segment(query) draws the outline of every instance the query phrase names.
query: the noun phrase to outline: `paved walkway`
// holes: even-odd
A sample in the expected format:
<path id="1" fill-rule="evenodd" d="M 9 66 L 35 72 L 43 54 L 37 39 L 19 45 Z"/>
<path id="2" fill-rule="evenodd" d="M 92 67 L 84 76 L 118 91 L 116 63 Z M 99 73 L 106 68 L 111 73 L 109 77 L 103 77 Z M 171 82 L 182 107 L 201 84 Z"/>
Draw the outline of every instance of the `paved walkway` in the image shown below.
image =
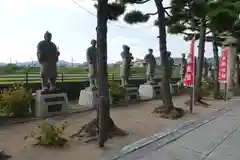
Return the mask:
<path id="1" fill-rule="evenodd" d="M 206 121 L 190 123 L 171 131 L 164 135 L 160 133 L 162 137 L 156 138 L 157 134 L 155 136 L 156 139 L 152 141 L 147 145 L 137 145 L 123 148 L 120 155 L 115 158 L 115 160 L 181 160 L 240 160 L 240 106 L 238 106 L 240 100 L 236 99 L 236 106 L 231 106 L 224 110 L 219 111 L 219 113 L 213 117 Z"/>

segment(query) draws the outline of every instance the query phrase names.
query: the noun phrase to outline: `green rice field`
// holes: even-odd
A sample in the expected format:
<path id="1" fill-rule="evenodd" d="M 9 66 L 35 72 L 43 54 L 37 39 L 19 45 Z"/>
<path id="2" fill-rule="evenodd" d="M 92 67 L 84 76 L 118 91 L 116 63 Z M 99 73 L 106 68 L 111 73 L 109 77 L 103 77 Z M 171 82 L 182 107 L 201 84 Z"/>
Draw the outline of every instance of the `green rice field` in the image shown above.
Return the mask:
<path id="1" fill-rule="evenodd" d="M 34 70 L 29 70 L 29 72 L 22 73 L 17 70 L 13 73 L 0 73 L 0 84 L 5 84 L 24 83 L 39 83 L 40 81 L 40 75 L 38 69 L 37 72 L 35 67 Z M 59 74 L 58 72 L 57 82 L 74 82 L 87 81 L 88 77 L 87 70 L 83 70 L 82 68 L 72 69 L 66 68 L 61 70 L 58 69 Z M 132 70 L 132 74 L 130 78 L 131 79 L 144 79 L 145 77 L 145 72 L 143 68 L 133 68 Z M 109 69 L 108 71 L 109 75 L 108 76 L 109 80 L 119 80 L 120 78 L 119 72 L 120 68 L 117 68 L 113 69 Z M 173 70 L 172 78 L 179 78 L 180 76 L 180 69 L 176 67 Z M 162 69 L 157 68 L 155 77 L 157 78 L 161 78 L 162 73 Z M 81 73 L 80 70 L 80 69 L 81 69 Z M 76 71 L 78 70 L 79 72 Z"/>

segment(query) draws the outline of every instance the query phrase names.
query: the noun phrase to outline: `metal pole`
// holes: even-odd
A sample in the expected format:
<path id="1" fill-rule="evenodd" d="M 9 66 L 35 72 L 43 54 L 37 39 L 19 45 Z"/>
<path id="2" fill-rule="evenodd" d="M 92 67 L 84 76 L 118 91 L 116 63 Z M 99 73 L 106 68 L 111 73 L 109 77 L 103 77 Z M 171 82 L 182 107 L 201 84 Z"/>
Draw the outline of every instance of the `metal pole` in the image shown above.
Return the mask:
<path id="1" fill-rule="evenodd" d="M 28 72 L 26 72 L 25 75 L 25 82 L 27 86 L 28 83 Z"/>
<path id="2" fill-rule="evenodd" d="M 227 101 L 228 97 L 227 99 L 227 83 L 224 83 L 224 101 Z"/>
<path id="3" fill-rule="evenodd" d="M 190 108 L 190 112 L 193 113 L 193 109 L 195 102 L 195 56 L 193 59 L 193 84 L 192 88 L 193 86 L 192 93 L 192 104 Z"/>
<path id="4" fill-rule="evenodd" d="M 190 105 L 190 113 L 193 113 L 193 109 L 195 102 L 195 62 L 196 64 L 195 59 L 195 53 L 193 56 L 193 71 L 192 69 L 193 74 L 192 72 L 193 76 L 192 74 L 193 78 L 192 91 L 192 105 Z M 195 42 L 195 34 L 194 36 L 194 44 Z"/>
<path id="5" fill-rule="evenodd" d="M 61 74 L 61 78 L 62 84 L 64 81 L 64 76 L 62 72 Z"/>

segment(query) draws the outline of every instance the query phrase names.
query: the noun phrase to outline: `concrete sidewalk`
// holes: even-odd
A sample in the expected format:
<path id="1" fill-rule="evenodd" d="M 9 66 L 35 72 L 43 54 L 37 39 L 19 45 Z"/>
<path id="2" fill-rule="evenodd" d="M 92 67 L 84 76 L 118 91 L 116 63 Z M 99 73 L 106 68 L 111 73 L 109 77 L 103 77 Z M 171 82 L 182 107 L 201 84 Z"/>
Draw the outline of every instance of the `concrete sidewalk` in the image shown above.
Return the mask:
<path id="1" fill-rule="evenodd" d="M 228 106 L 224 109 L 220 111 L 213 117 L 207 120 L 199 122 L 189 122 L 176 129 L 174 129 L 166 133 L 159 133 L 147 139 L 149 140 L 142 140 L 138 142 L 137 141 L 138 145 L 134 145 L 128 146 L 122 149 L 119 155 L 114 158 L 116 160 L 183 160 L 240 160 L 240 106 L 238 107 L 240 100 L 235 98 L 236 106 Z"/>

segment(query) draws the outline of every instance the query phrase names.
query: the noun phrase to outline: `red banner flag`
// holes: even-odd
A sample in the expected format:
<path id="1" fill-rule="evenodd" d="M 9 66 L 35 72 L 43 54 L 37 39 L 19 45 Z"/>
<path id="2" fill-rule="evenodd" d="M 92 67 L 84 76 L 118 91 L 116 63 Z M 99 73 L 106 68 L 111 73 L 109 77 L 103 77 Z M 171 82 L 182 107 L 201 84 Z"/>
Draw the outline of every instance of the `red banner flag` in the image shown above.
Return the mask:
<path id="1" fill-rule="evenodd" d="M 194 81 L 194 73 L 195 69 L 194 68 L 195 64 L 194 62 L 195 58 L 194 54 L 195 40 L 196 39 L 192 39 L 190 45 L 190 51 L 188 56 L 187 59 L 186 71 L 184 81 L 184 85 L 189 86 L 193 86 L 194 84 L 193 85 Z"/>
<path id="2" fill-rule="evenodd" d="M 223 47 L 222 50 L 222 55 L 220 57 L 219 65 L 218 78 L 219 82 L 223 83 L 227 83 L 227 67 L 228 51 L 228 47 Z"/>

